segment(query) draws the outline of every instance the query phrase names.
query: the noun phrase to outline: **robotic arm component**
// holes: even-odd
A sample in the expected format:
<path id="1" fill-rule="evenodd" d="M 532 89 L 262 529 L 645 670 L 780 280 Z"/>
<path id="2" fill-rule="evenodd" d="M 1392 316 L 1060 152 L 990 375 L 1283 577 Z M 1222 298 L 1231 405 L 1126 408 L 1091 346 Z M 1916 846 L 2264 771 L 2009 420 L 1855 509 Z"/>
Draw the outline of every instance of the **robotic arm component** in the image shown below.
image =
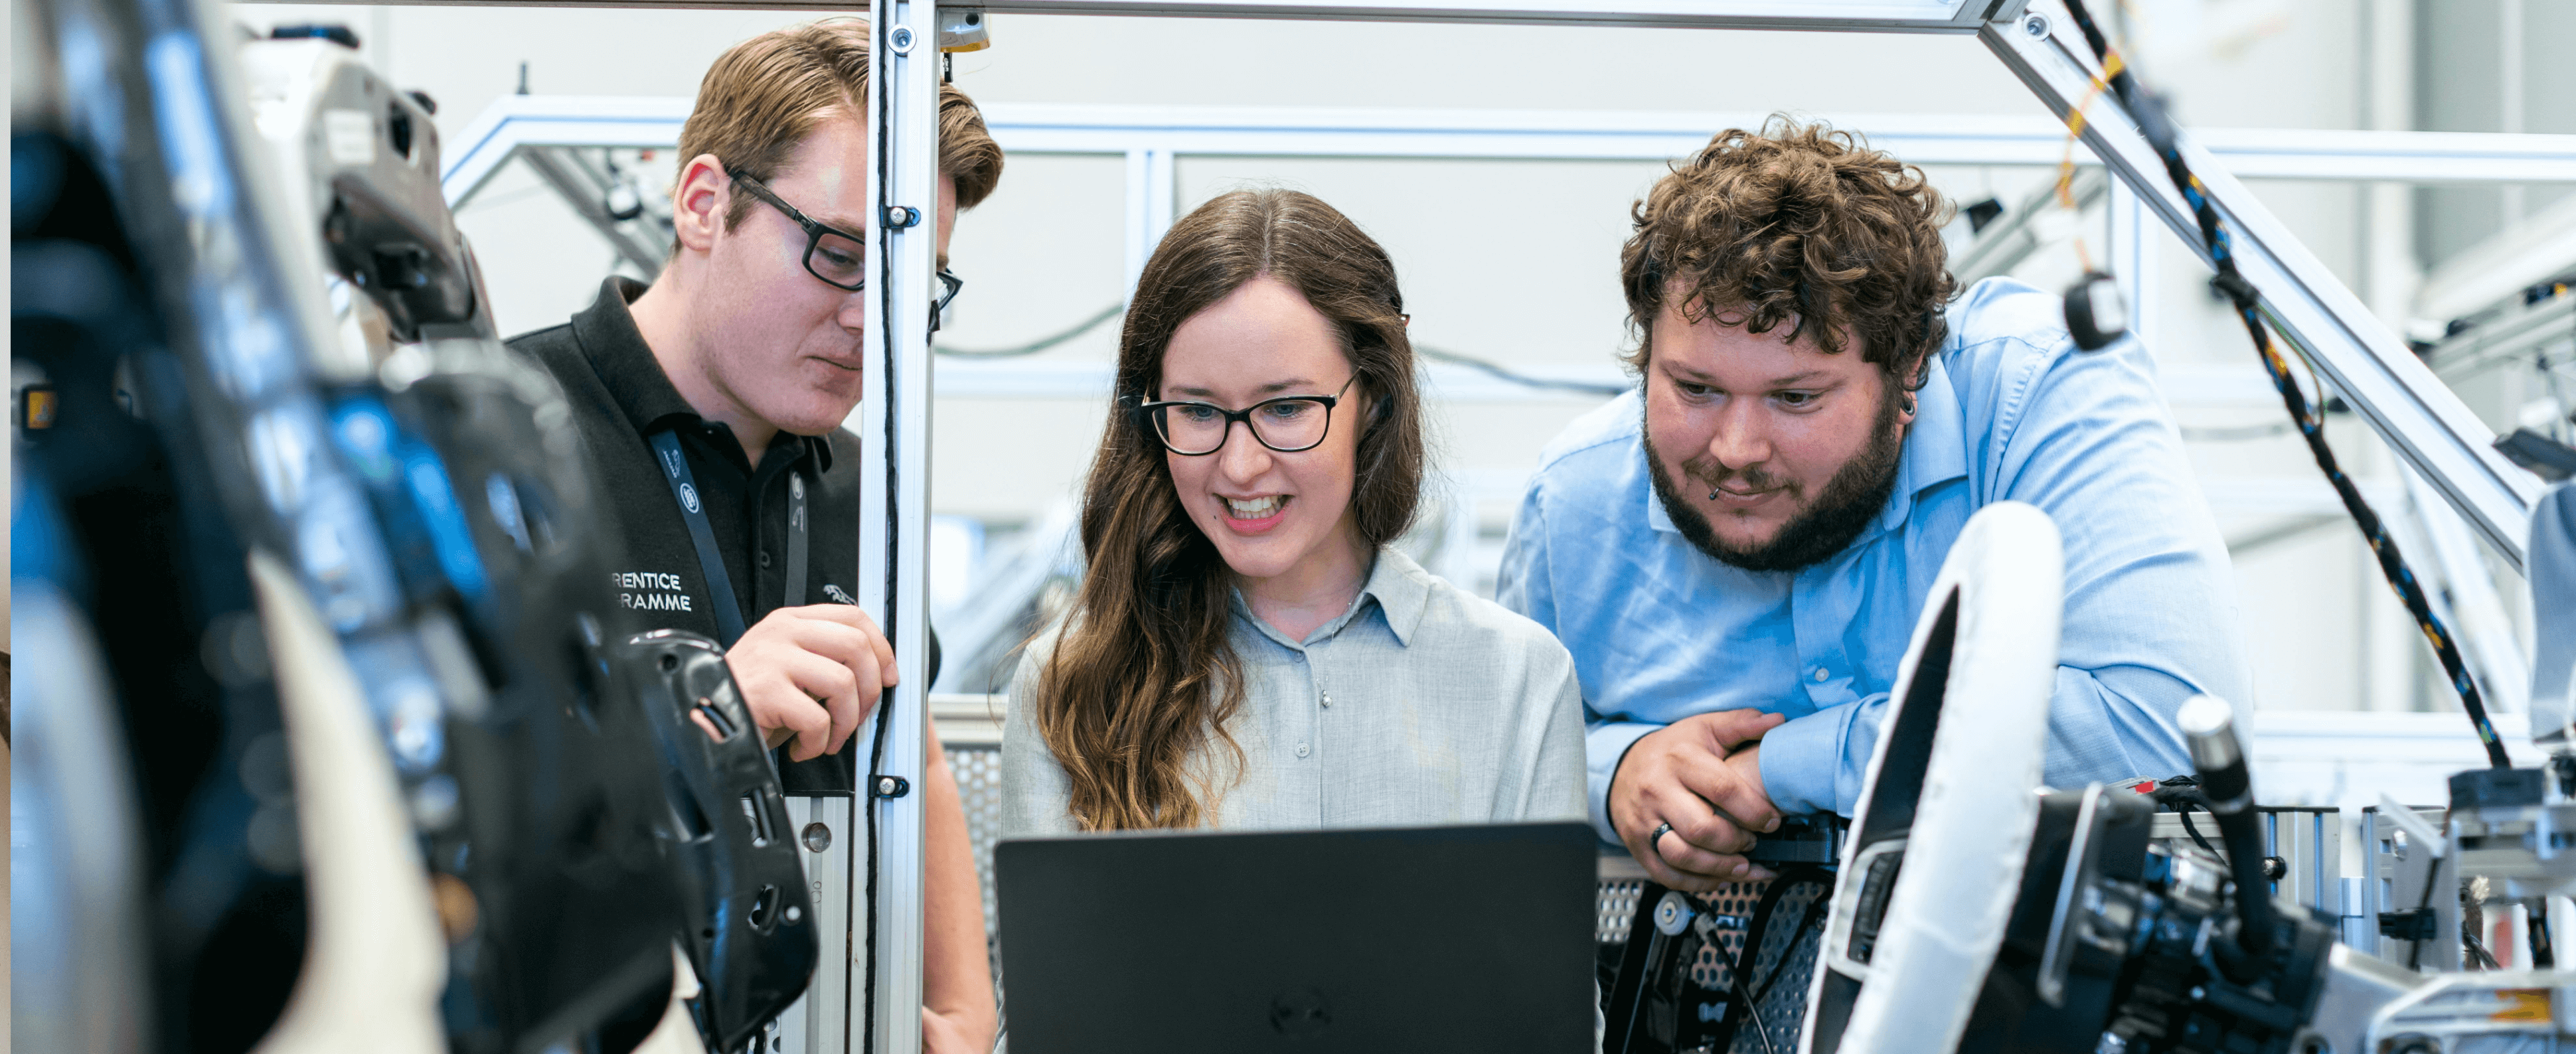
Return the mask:
<path id="1" fill-rule="evenodd" d="M 2335 920 L 2271 902 L 2243 753 L 2224 702 L 2195 699 L 2180 719 L 2238 869 L 2188 849 L 2174 852 L 2151 842 L 2152 802 L 2119 786 L 2037 794 L 2056 647 L 2060 555 L 2055 529 L 2034 510 L 2007 502 L 1971 519 L 1935 583 L 1887 713 L 1849 842 L 1800 1049 L 1804 1052 L 2293 1052 L 2301 1054 L 2389 1054 L 2371 1020 L 2422 986 L 2413 974 L 2335 945 Z"/>
<path id="2" fill-rule="evenodd" d="M 429 111 L 419 99 L 393 89 L 355 59 L 353 49 L 328 39 L 303 38 L 259 42 L 245 49 L 245 66 L 262 133 L 283 165 L 288 184 L 307 190 L 306 206 L 320 219 L 325 266 L 368 295 L 382 312 L 392 339 L 402 344 L 443 337 L 495 337 L 478 272 L 438 188 L 438 137 Z"/>
<path id="3" fill-rule="evenodd" d="M 309 174 L 318 244 L 340 275 L 383 317 L 391 348 L 367 350 L 368 381 L 339 390 L 333 438 L 363 480 L 409 599 L 450 626 L 453 694 L 444 725 L 463 791 L 464 823 L 431 827 L 433 865 L 472 889 L 489 937 L 457 978 L 474 995 L 450 1001 L 459 1040 L 473 1044 L 574 1032 L 642 999 L 622 992 L 667 987 L 668 941 L 680 936 L 703 987 L 691 1006 L 700 1032 L 715 1049 L 736 1048 L 803 991 L 818 954 L 812 911 L 776 777 L 716 647 L 684 633 L 603 642 L 592 610 L 606 607 L 611 533 L 597 527 L 585 455 L 551 381 L 495 342 L 476 268 L 438 189 L 437 137 L 418 101 L 388 88 L 344 46 L 296 39 L 251 44 L 266 132 L 280 155 Z M 579 794 L 548 793 L 541 772 L 576 775 Z M 534 735 L 530 722 L 565 721 L 560 733 Z"/>
<path id="4" fill-rule="evenodd" d="M 1896 681 L 1902 688 L 1888 706 L 1855 817 L 1824 941 L 1824 969 L 1817 970 L 1801 1052 L 1951 1050 L 1967 1025 L 1980 983 L 1995 961 L 2022 880 L 2040 800 L 2029 792 L 2040 783 L 2047 712 L 2056 673 L 2063 572 L 2059 534 L 2045 515 L 2029 505 L 2001 501 L 1978 512 L 1967 524 L 1935 581 Z"/>
<path id="5" fill-rule="evenodd" d="M 661 631 L 633 637 L 621 650 L 619 665 L 640 681 L 631 687 L 653 725 L 664 768 L 676 781 L 667 791 L 674 810 L 667 833 L 681 879 L 685 945 L 702 986 L 692 1012 L 711 1051 L 737 1050 L 803 993 L 819 956 L 812 905 L 788 812 L 767 751 L 716 644 L 695 634 Z"/>

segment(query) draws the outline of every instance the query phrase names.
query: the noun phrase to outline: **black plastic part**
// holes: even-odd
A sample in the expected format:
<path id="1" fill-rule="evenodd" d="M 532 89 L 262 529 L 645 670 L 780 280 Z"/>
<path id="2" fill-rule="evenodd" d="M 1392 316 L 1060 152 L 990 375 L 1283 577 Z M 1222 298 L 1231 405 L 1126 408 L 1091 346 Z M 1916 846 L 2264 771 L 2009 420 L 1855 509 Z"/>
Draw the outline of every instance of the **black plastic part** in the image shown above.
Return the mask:
<path id="1" fill-rule="evenodd" d="M 2453 811 L 2491 807 L 2517 807 L 2542 805 L 2545 797 L 2546 771 L 2538 768 L 2483 769 L 2460 772 L 2449 777 L 2450 807 Z"/>
<path id="2" fill-rule="evenodd" d="M 693 1009 L 709 1050 L 736 1050 L 804 992 L 821 953 L 790 817 L 767 753 L 716 642 L 695 634 L 666 630 L 636 636 L 617 649 L 614 660 L 652 722 L 666 772 L 676 777 L 666 785 L 672 813 L 663 831 L 681 889 L 682 936 L 703 989 Z"/>
<path id="3" fill-rule="evenodd" d="M 130 215 L 121 211 L 84 147 L 43 133 L 12 136 L 12 357 L 45 373 L 59 394 L 55 427 L 19 435 L 22 474 L 51 482 L 60 533 L 53 538 L 59 584 L 90 621 L 129 755 L 141 845 L 136 846 L 151 961 L 145 990 L 118 995 L 163 1051 L 220 1054 L 251 1049 L 278 1019 L 300 975 L 307 944 L 307 895 L 291 765 L 243 765 L 255 745 L 282 745 L 282 722 L 245 568 L 247 551 L 213 485 L 213 452 L 203 443 L 169 339 L 172 325 L 150 298 Z M 128 364 L 141 412 L 129 415 L 110 398 L 118 361 Z M 22 537 L 18 560 L 34 550 Z"/>
<path id="4" fill-rule="evenodd" d="M 1831 865 L 1839 862 L 1848 822 L 1839 816 L 1823 815 L 1784 817 L 1778 830 L 1757 836 L 1755 845 L 1744 854 L 1750 861 L 1767 864 L 1801 863 Z"/>
<path id="5" fill-rule="evenodd" d="M 2576 450 L 2529 428 L 2518 428 L 2513 432 L 2496 440 L 2492 445 L 2510 461 L 2550 482 L 2561 482 L 2576 476 Z"/>
<path id="6" fill-rule="evenodd" d="M 904 797 L 910 792 L 911 786 L 908 780 L 900 776 L 881 774 L 875 777 L 870 789 L 871 797 L 882 800 L 898 799 Z"/>
<path id="7" fill-rule="evenodd" d="M 2242 981 L 2251 976 L 2246 973 L 2271 954 L 2276 928 L 2272 903 L 2272 888 L 2261 864 L 2266 855 L 2260 815 L 2254 805 L 2249 772 L 2239 741 L 2237 756 L 2225 766 L 2195 771 L 2199 786 L 2220 829 L 2230 872 L 2236 886 L 2235 904 L 2239 923 L 2235 946 L 2245 954 L 2241 960 L 2221 954 L 2219 961 Z M 2231 727 L 2225 734 L 2232 737 L 2238 735 Z"/>
<path id="8" fill-rule="evenodd" d="M 2377 920 L 2378 931 L 2385 937 L 2408 941 L 2429 941 L 2439 934 L 2437 912 L 2429 908 L 2411 908 L 2379 913 Z"/>
<path id="9" fill-rule="evenodd" d="M 463 881 L 475 896 L 479 926 L 451 949 L 445 1025 L 454 1054 L 499 1054 L 579 1034 L 614 1019 L 624 1009 L 669 990 L 671 940 L 682 904 L 659 834 L 666 808 L 654 729 L 631 683 L 617 675 L 594 613 L 615 601 L 606 585 L 618 561 L 615 535 L 598 522 L 585 460 L 556 458 L 551 452 L 580 449 L 566 414 L 546 412 L 554 387 L 533 383 L 515 359 L 446 360 L 402 392 L 382 397 L 405 434 L 435 452 L 451 481 L 489 586 L 480 600 L 406 580 L 412 595 L 455 611 L 492 698 L 482 715 L 452 713 L 446 723 L 450 767 L 462 791 L 462 819 L 428 838 L 431 867 Z M 399 521 L 387 505 L 378 508 L 389 532 Z"/>
<path id="10" fill-rule="evenodd" d="M 2086 861 L 2072 858 L 2084 791 L 2056 792 L 2045 795 L 2005 938 L 1988 973 L 1958 1048 L 1962 1051 L 2056 1051 L 2090 1049 L 2104 1030 L 2124 962 L 2121 949 L 2080 928 L 2067 946 L 2068 962 L 2060 1004 L 2052 1004 L 2038 996 L 2038 981 L 2067 868 L 2094 876 L 2094 888 L 2100 898 L 2128 901 L 2145 859 L 2154 810 L 2149 798 L 2114 787 L 2098 805 L 2097 830 L 2086 842 Z M 2082 912 L 2087 897 L 2079 894 L 2071 909 Z M 2080 919 L 2067 919 L 2064 926 L 2080 926 Z"/>
<path id="11" fill-rule="evenodd" d="M 1963 211 L 1971 226 L 1972 234 L 1979 234 L 2005 211 L 2005 207 L 2001 201 L 1992 196 L 1967 206 Z"/>
<path id="12" fill-rule="evenodd" d="M 2078 278 L 2064 294 L 2064 317 L 2072 339 L 2084 351 L 2098 351 L 2127 335 L 2128 309 L 2116 283 L 2109 274 L 2090 270 Z"/>
<path id="13" fill-rule="evenodd" d="M 355 50 L 361 47 L 359 38 L 348 26 L 336 24 L 299 24 L 272 27 L 269 34 L 269 39 L 324 39 Z"/>

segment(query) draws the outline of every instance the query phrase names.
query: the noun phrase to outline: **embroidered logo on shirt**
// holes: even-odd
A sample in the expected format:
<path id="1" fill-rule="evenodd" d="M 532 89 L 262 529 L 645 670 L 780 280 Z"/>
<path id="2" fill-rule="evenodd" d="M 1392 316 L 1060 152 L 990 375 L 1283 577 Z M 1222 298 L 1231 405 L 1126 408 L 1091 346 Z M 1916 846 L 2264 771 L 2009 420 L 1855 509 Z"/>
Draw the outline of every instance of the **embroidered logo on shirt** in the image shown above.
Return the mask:
<path id="1" fill-rule="evenodd" d="M 682 580 L 678 575 L 658 572 L 623 572 L 612 574 L 613 585 L 618 591 L 620 606 L 632 610 L 693 611 L 691 599 Z"/>
<path id="2" fill-rule="evenodd" d="M 836 585 L 827 583 L 823 588 L 824 593 L 831 599 L 837 602 L 849 605 L 856 606 L 858 602 L 848 593 Z"/>

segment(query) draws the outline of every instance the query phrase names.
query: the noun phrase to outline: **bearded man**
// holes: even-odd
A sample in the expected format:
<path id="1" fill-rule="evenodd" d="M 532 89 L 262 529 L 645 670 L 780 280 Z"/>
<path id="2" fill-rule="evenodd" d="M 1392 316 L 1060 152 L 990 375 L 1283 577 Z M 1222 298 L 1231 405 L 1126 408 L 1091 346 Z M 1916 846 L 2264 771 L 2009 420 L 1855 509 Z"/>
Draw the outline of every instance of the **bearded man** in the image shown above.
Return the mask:
<path id="1" fill-rule="evenodd" d="M 1775 119 L 1760 133 L 1729 129 L 1662 178 L 1636 207 L 1621 267 L 1641 386 L 1577 421 L 1549 445 L 1515 518 L 1498 582 L 1498 600 L 1554 631 L 1575 656 L 1586 709 L 1589 817 L 1604 838 L 1624 844 L 1660 884 L 1695 891 L 1770 875 L 1742 854 L 1784 814 L 1851 813 L 1910 633 L 1950 546 L 1978 507 L 2009 499 L 2046 511 L 2065 538 L 2066 603 L 2045 773 L 2054 786 L 2190 770 L 2173 714 L 2194 693 L 2243 698 L 2248 685 L 2226 552 L 2154 383 L 2153 358 L 2133 339 L 2083 353 L 2065 331 L 2060 299 L 2006 278 L 1982 281 L 1955 299 L 1939 230 L 1949 210 L 1920 172 L 1827 127 Z"/>

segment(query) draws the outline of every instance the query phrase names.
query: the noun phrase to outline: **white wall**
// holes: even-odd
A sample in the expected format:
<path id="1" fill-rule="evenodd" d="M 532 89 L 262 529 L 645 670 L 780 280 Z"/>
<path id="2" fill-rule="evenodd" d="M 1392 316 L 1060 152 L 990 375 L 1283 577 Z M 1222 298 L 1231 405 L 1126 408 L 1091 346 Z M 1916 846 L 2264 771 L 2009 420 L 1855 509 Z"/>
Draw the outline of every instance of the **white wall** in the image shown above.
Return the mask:
<path id="1" fill-rule="evenodd" d="M 2043 115 L 2044 111 L 1973 38 L 1820 34 L 1002 16 L 992 19 L 993 49 L 958 58 L 956 80 L 983 102 L 1797 112 L 1840 117 L 1897 113 Z M 1389 247 L 1404 277 L 1418 342 L 1511 363 L 1605 362 L 1624 342 L 1615 273 L 1626 208 L 1659 171 L 1651 164 L 1196 159 L 1179 166 L 1182 209 L 1247 181 L 1306 188 L 1347 211 Z M 341 21 L 365 37 L 370 58 L 399 85 L 429 90 L 451 137 L 529 68 L 529 88 L 543 94 L 688 96 L 711 58 L 742 37 L 814 16 L 791 12 L 246 5 L 235 9 L 246 22 Z M 969 285 L 941 341 L 958 347 L 1001 347 L 1055 331 L 1121 296 L 1123 176 L 1118 158 L 1014 157 L 997 196 L 960 222 L 953 258 Z M 2332 1 L 2180 0 L 2142 7 L 2141 63 L 2186 121 L 2216 126 L 2347 128 L 2361 125 L 2360 25 L 2353 7 Z M 2262 707 L 2320 709 L 2420 703 L 2421 646 L 2386 632 L 2394 604 L 2347 523 L 2332 523 L 2239 560 L 2240 599 Z M 1003 523 L 1028 519 L 1073 491 L 1103 419 L 1097 401 L 943 400 L 935 418 L 935 498 L 941 510 Z M 587 302 L 611 264 L 611 251 L 523 172 L 510 171 L 459 217 L 482 257 L 501 322 L 512 331 L 557 323 Z M 1574 399 L 1445 408 L 1438 420 L 1445 469 L 1470 476 L 1527 472 L 1544 440 L 1592 401 Z M 2176 244 L 2161 253 L 2157 354 L 2171 364 L 2251 363 L 2253 352 L 2233 318 L 2198 291 L 2206 275 Z M 2288 225 L 2349 280 L 2358 278 L 2360 196 L 2350 186 L 2270 183 L 2257 189 Z M 2192 445 L 2203 477 L 2315 480 L 2303 446 L 2286 437 Z M 1936 183 L 1965 200 L 1997 192 L 2009 203 L 2049 171 L 1936 169 Z M 2281 420 L 2277 405 L 2181 409 L 2185 426 L 2230 427 Z M 2384 473 L 2385 459 L 2357 421 L 2334 425 L 2356 475 Z M 1052 360 L 1107 361 L 1113 352 L 1110 326 L 1047 353 Z M 2034 258 L 2023 271 L 2053 286 L 2076 270 L 2068 249 Z M 2232 536 L 2263 529 L 2258 517 L 2220 510 Z M 1491 532 L 1509 508 L 1498 501 L 1479 509 Z"/>

